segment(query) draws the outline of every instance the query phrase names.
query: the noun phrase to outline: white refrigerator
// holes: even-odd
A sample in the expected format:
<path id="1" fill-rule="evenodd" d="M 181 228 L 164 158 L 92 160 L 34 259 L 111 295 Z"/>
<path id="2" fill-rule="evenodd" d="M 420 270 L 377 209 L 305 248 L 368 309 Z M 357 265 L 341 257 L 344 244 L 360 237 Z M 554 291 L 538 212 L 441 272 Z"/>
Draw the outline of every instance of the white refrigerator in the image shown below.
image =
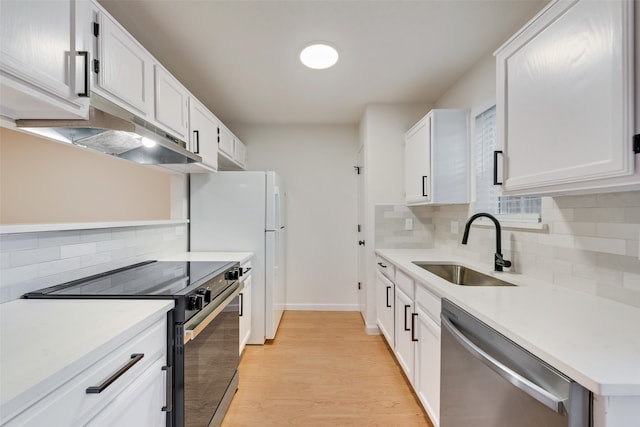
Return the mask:
<path id="1" fill-rule="evenodd" d="M 286 272 L 285 253 L 286 232 L 285 223 L 285 211 L 286 195 L 283 182 L 275 172 L 255 172 L 221 172 L 210 174 L 191 174 L 190 179 L 190 251 L 253 251 L 252 268 L 252 318 L 249 344 L 264 344 L 265 339 L 274 339 L 285 307 Z"/>

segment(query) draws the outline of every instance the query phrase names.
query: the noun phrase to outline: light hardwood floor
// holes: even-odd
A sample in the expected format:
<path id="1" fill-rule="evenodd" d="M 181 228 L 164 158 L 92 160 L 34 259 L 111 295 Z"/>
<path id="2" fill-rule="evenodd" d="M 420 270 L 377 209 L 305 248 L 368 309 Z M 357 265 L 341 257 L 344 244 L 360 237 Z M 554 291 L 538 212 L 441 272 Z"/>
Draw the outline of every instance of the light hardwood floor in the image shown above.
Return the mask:
<path id="1" fill-rule="evenodd" d="M 239 369 L 240 377 L 239 389 L 233 400 L 223 423 L 222 427 L 257 426 L 382 426 L 433 427 L 410 387 L 381 335 L 367 335 L 359 312 L 309 312 L 291 311 L 284 314 L 276 339 L 271 343 L 261 346 L 246 346 Z"/>

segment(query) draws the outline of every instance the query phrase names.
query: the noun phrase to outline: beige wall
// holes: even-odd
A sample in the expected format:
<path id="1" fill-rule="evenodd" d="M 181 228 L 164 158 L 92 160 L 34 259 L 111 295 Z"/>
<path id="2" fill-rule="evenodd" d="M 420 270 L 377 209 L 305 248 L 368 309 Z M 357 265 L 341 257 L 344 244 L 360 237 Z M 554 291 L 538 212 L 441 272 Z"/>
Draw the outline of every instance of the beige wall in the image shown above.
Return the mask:
<path id="1" fill-rule="evenodd" d="M 114 221 L 133 220 L 158 220 L 171 218 L 171 186 L 169 174 L 119 159 L 54 142 L 6 128 L 0 128 L 0 224 Z"/>

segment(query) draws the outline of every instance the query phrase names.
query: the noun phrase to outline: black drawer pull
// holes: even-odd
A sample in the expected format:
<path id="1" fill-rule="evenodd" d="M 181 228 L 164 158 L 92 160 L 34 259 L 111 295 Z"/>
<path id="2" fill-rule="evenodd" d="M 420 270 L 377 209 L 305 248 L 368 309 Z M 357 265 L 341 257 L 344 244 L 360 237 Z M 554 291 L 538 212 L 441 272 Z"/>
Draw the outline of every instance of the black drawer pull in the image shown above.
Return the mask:
<path id="1" fill-rule="evenodd" d="M 417 319 L 418 313 L 412 313 L 412 319 L 411 334 L 411 338 L 413 342 L 417 342 L 418 340 L 415 336 L 415 332 L 416 326 L 415 321 L 416 317 Z"/>
<path id="2" fill-rule="evenodd" d="M 422 176 L 422 196 L 424 197 L 428 197 L 427 190 L 427 180 L 428 176 Z"/>
<path id="3" fill-rule="evenodd" d="M 243 317 L 243 313 L 244 299 L 243 293 L 239 293 L 240 304 L 239 315 L 241 317 Z"/>
<path id="4" fill-rule="evenodd" d="M 379 262 L 377 263 L 380 267 L 385 268 L 387 268 L 387 265 L 382 264 L 384 263 Z"/>
<path id="5" fill-rule="evenodd" d="M 503 185 L 503 183 L 498 181 L 498 154 L 502 155 L 504 151 L 498 150 L 494 150 L 493 163 L 493 185 Z"/>
<path id="6" fill-rule="evenodd" d="M 410 329 L 408 325 L 407 318 L 407 309 L 409 309 L 412 307 L 409 305 L 405 305 L 404 308 L 405 311 L 404 316 L 404 330 L 406 331 L 410 331 Z"/>
<path id="7" fill-rule="evenodd" d="M 391 288 L 392 287 L 388 286 L 386 288 L 386 306 L 387 308 L 391 308 L 392 307 L 389 301 L 389 291 Z"/>
<path id="8" fill-rule="evenodd" d="M 128 370 L 141 360 L 144 356 L 144 354 L 131 354 L 131 360 L 124 366 L 104 381 L 101 385 L 97 386 L 91 386 L 86 389 L 86 394 L 98 394 L 105 390 L 109 386 L 114 382 Z"/>

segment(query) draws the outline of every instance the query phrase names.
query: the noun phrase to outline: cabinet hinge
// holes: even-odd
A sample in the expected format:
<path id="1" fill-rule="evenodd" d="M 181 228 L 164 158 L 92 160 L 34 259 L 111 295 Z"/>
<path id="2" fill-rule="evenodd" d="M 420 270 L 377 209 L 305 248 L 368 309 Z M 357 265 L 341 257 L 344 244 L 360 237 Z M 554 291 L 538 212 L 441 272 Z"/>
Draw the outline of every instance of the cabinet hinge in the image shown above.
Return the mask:
<path id="1" fill-rule="evenodd" d="M 94 59 L 93 62 L 93 70 L 96 74 L 100 72 L 100 61 L 96 59 Z"/>
<path id="2" fill-rule="evenodd" d="M 99 24 L 95 22 L 93 24 L 93 35 L 96 37 L 100 36 L 99 35 Z"/>
<path id="3" fill-rule="evenodd" d="M 640 134 L 638 134 L 633 137 L 633 150 L 635 154 L 636 154 L 640 153 Z"/>

